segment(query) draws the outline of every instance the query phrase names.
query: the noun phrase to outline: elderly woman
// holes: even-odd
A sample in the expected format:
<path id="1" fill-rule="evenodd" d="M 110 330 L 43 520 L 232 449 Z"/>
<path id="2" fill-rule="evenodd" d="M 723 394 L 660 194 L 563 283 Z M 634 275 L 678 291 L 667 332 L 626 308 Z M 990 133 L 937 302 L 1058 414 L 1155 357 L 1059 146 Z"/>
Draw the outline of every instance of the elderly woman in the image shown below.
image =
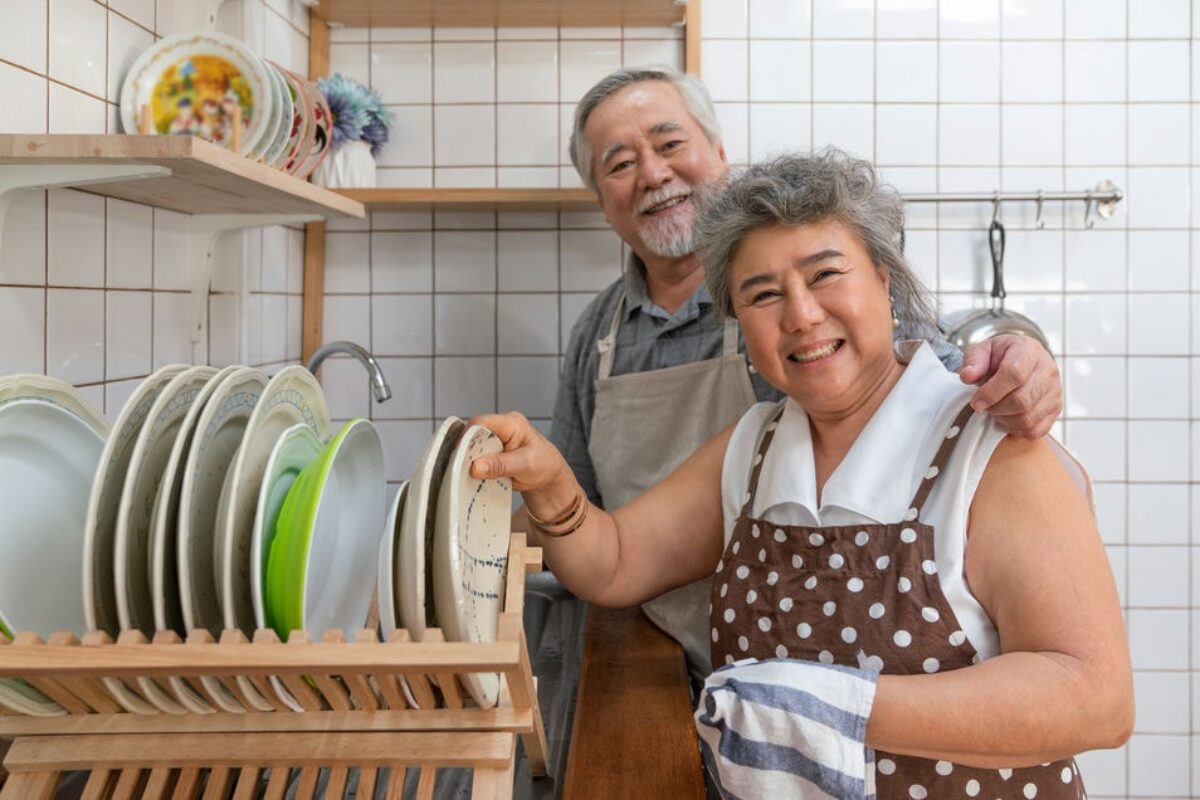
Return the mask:
<path id="1" fill-rule="evenodd" d="M 593 603 L 624 608 L 715 572 L 711 609 L 712 663 L 774 658 L 853 667 L 875 680 L 864 744 L 876 750 L 875 784 L 880 797 L 1084 797 L 1073 754 L 1122 744 L 1132 728 L 1133 700 L 1128 649 L 1114 582 L 1084 493 L 1075 485 L 1055 442 L 1015 439 L 968 405 L 973 390 L 945 371 L 923 341 L 893 346 L 894 307 L 917 309 L 928 317 L 904 325 L 932 324 L 932 303 L 900 252 L 903 210 L 897 193 L 877 183 L 872 166 L 833 150 L 809 157 L 785 157 L 742 173 L 710 203 L 699 225 L 711 297 L 740 322 L 754 368 L 787 396 L 781 404 L 758 404 L 642 497 L 608 514 L 589 505 L 559 453 L 518 414 L 482 417 L 505 443 L 505 452 L 479 458 L 472 469 L 477 477 L 509 476 L 523 494 L 550 566 L 566 586 Z"/>

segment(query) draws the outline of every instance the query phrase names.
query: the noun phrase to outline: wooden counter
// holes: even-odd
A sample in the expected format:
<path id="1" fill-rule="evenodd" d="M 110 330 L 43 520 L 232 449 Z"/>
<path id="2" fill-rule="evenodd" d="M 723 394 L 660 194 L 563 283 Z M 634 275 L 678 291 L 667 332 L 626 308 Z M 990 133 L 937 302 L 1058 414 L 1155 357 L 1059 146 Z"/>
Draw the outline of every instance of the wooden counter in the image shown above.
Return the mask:
<path id="1" fill-rule="evenodd" d="M 659 798 L 705 798 L 705 791 L 683 651 L 679 644 L 655 627 L 639 609 L 614 610 L 592 606 L 589 610 L 584 652 L 563 799 L 634 797 Z"/>

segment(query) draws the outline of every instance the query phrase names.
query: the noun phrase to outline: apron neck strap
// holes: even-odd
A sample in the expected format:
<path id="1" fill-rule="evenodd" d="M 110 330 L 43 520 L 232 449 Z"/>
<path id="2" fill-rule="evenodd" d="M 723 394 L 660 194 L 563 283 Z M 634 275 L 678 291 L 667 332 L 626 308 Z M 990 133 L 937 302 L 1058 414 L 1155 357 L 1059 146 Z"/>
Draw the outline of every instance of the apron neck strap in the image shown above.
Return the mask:
<path id="1" fill-rule="evenodd" d="M 948 460 L 958 440 L 959 435 L 974 412 L 968 402 L 960 411 L 948 429 L 941 444 L 930 465 L 924 474 L 910 505 L 906 519 L 919 519 L 923 506 L 932 490 L 938 476 Z"/>
<path id="2" fill-rule="evenodd" d="M 764 428 L 761 440 L 754 461 L 746 496 L 739 516 L 748 516 L 752 509 L 752 504 L 757 492 L 758 485 L 766 454 L 772 441 L 780 419 L 785 409 L 786 398 L 779 401 L 777 410 L 770 416 L 768 424 Z"/>
<path id="3" fill-rule="evenodd" d="M 606 335 L 597 341 L 597 347 L 600 357 L 598 372 L 598 380 L 607 380 L 611 375 L 615 353 L 616 338 L 625 309 L 626 295 L 623 290 L 613 317 Z"/>
<path id="4" fill-rule="evenodd" d="M 737 355 L 737 351 L 739 332 L 739 326 L 735 318 L 730 317 L 725 319 L 723 333 L 723 356 Z"/>

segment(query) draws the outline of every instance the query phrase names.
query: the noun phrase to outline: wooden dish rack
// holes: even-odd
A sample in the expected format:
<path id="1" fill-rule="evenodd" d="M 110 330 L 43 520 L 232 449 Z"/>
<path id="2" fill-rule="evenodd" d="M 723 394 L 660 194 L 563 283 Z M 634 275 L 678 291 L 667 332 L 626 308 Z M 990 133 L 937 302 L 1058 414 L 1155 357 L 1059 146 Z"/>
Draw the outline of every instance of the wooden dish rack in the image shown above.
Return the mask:
<path id="1" fill-rule="evenodd" d="M 83 798 L 282 798 L 290 783 L 296 783 L 296 798 L 315 797 L 319 779 L 325 777 L 324 798 L 345 797 L 351 769 L 358 769 L 357 798 L 371 798 L 377 783 L 386 785 L 387 798 L 400 798 L 408 769 L 418 769 L 417 797 L 432 798 L 437 768 L 473 768 L 473 798 L 511 797 L 517 737 L 522 738 L 532 774 L 546 774 L 546 740 L 522 624 L 526 572 L 541 570 L 541 548 L 526 547 L 525 534 L 513 533 L 509 546 L 504 606 L 495 643 L 445 642 L 439 629 L 430 629 L 422 642 L 412 642 L 402 628 L 384 643 L 373 629 L 360 631 L 353 643 L 334 630 L 317 643 L 298 630 L 283 644 L 272 631 L 259 630 L 251 643 L 240 631 L 226 631 L 218 643 L 205 631 L 193 631 L 185 642 L 172 632 L 159 632 L 151 642 L 136 630 L 123 633 L 115 643 L 104 632 L 89 632 L 82 642 L 69 633 L 55 633 L 45 643 L 37 635 L 20 633 L 10 642 L 0 636 L 0 678 L 22 678 L 68 711 L 59 717 L 26 716 L 0 707 L 0 739 L 13 739 L 3 765 L 10 774 L 0 788 L 0 800 L 51 798 L 67 771 L 87 770 Z M 105 688 L 106 679 L 121 680 L 132 692 L 149 680 L 169 696 L 180 681 L 219 710 L 210 675 L 241 704 L 243 711 L 131 713 Z M 473 672 L 501 673 L 500 701 L 491 709 L 467 707 L 455 676 Z M 272 675 L 286 686 L 304 710 L 294 711 L 278 699 L 270 684 Z M 273 708 L 264 712 L 246 697 L 247 680 Z M 418 707 L 407 702 L 398 677 L 403 676 Z"/>

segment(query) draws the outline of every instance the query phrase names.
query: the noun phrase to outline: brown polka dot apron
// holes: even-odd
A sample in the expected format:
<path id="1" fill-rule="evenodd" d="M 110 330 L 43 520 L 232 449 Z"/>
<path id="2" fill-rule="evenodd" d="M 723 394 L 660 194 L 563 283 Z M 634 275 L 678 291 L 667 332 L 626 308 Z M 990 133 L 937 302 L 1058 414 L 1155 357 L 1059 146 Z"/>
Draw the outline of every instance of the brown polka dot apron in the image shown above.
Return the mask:
<path id="1" fill-rule="evenodd" d="M 937 574 L 934 528 L 920 521 L 920 512 L 972 411 L 967 405 L 952 423 L 901 523 L 819 527 L 780 525 L 750 516 L 763 462 L 783 410 L 782 405 L 767 427 L 756 456 L 745 501 L 714 579 L 710 613 L 713 665 L 718 666 L 745 658 L 790 658 L 849 666 L 895 675 L 924 674 L 967 667 L 979 660 L 941 588 Z M 876 751 L 876 790 L 880 800 L 967 797 L 1054 800 L 1085 797 L 1083 785 L 1073 758 L 1019 769 L 985 769 Z"/>

